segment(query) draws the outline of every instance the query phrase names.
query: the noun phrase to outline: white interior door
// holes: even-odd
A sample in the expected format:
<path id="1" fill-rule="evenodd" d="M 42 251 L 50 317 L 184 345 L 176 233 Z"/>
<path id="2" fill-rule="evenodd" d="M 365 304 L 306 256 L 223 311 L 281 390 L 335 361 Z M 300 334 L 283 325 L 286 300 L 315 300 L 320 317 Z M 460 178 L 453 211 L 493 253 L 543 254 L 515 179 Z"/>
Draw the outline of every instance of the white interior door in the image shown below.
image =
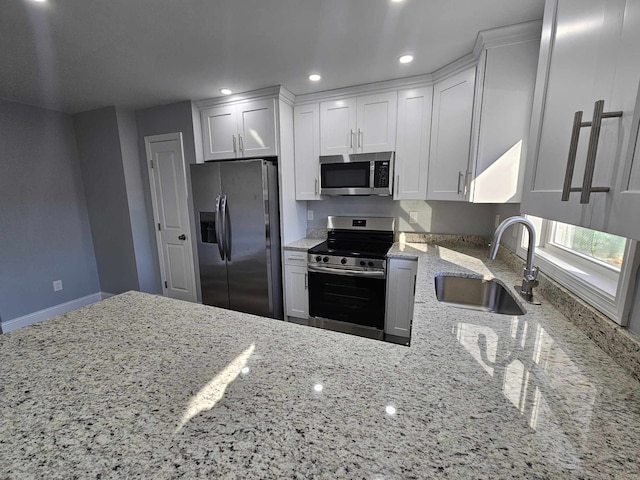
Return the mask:
<path id="1" fill-rule="evenodd" d="M 193 255 L 189 221 L 185 167 L 181 132 L 172 134 L 145 137 L 145 142 L 148 164 L 154 216 L 157 225 L 156 234 L 162 280 L 163 294 L 168 297 L 196 302 L 196 292 Z"/>

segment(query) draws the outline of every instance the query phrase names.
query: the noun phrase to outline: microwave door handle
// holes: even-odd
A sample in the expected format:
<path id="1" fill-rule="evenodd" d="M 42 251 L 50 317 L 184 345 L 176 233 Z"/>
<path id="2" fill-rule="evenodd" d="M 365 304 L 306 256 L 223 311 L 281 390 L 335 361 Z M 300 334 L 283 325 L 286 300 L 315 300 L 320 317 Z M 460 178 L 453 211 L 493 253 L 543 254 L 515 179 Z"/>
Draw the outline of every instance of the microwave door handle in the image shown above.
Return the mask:
<path id="1" fill-rule="evenodd" d="M 375 187 L 375 162 L 372 161 L 370 164 L 370 173 L 369 188 L 372 189 Z"/>

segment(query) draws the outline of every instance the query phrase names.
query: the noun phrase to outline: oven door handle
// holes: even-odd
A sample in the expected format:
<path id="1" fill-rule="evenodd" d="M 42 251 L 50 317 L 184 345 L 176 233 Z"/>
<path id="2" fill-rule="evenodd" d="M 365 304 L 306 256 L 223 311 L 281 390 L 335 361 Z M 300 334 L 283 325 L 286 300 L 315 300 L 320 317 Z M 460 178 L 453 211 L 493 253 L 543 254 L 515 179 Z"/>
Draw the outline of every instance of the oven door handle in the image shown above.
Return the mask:
<path id="1" fill-rule="evenodd" d="M 333 274 L 337 275 L 367 278 L 382 279 L 386 278 L 386 273 L 383 271 L 367 271 L 340 269 L 320 266 L 312 265 L 308 265 L 308 271 L 312 272 L 321 273 Z"/>

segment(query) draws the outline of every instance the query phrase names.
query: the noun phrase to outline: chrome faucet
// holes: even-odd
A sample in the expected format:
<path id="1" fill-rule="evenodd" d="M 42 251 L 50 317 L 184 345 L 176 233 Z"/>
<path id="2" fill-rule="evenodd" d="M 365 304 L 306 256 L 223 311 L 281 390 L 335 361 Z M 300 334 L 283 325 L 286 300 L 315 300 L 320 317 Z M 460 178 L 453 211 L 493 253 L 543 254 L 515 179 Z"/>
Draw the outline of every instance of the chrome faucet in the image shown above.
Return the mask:
<path id="1" fill-rule="evenodd" d="M 522 223 L 529 233 L 526 265 L 523 272 L 523 276 L 522 285 L 514 287 L 519 290 L 519 294 L 528 302 L 534 304 L 541 304 L 533 299 L 533 290 L 538 284 L 537 278 L 538 274 L 538 268 L 534 267 L 534 263 L 536 239 L 535 226 L 529 219 L 521 216 L 514 216 L 506 219 L 500 223 L 495 232 L 492 244 L 490 245 L 489 258 L 495 259 L 500 245 L 500 240 L 505 230 L 513 224 Z"/>

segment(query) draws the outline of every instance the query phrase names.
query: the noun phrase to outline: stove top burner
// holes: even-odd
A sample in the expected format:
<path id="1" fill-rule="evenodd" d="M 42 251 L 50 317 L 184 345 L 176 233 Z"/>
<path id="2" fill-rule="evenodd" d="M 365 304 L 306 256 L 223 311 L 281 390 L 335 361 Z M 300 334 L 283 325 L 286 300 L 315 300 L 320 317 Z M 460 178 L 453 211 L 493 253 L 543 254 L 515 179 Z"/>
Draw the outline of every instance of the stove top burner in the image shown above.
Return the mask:
<path id="1" fill-rule="evenodd" d="M 344 245 L 345 248 L 335 247 L 330 247 L 327 240 L 326 241 L 308 250 L 309 255 L 327 255 L 343 257 L 363 257 L 375 259 L 384 259 L 388 250 L 391 246 L 391 244 L 386 244 L 380 248 L 368 248 L 365 246 L 359 249 L 354 245 Z"/>

